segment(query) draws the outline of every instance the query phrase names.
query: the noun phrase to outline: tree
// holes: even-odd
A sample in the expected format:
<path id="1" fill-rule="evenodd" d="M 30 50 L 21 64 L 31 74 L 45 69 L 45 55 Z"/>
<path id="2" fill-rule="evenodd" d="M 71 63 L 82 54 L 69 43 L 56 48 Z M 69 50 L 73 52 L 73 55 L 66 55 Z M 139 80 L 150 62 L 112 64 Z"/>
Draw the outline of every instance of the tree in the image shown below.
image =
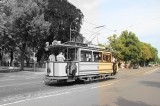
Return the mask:
<path id="1" fill-rule="evenodd" d="M 135 64 L 140 63 L 142 65 L 149 64 L 149 62 L 158 62 L 159 58 L 158 60 L 158 53 L 157 49 L 153 47 L 149 44 L 142 42 L 141 43 L 134 33 L 126 31 L 125 32 L 124 30 L 118 38 L 116 34 L 115 36 L 115 34 L 109 37 L 108 36 L 109 46 L 112 47 L 116 52 L 116 58 L 119 60 L 126 61 L 124 62 L 131 61 L 131 63 Z"/>
<path id="2" fill-rule="evenodd" d="M 142 42 L 140 42 L 141 58 L 140 60 L 142 63 L 143 61 L 144 67 L 146 63 L 149 64 L 146 62 L 150 62 L 149 61 L 152 57 L 152 56 L 149 46 L 150 48 L 150 45 L 146 43 Z"/>
<path id="3" fill-rule="evenodd" d="M 21 58 L 21 70 L 23 70 L 24 64 L 24 58 L 26 54 L 27 50 L 27 48 L 31 48 L 35 49 L 38 48 L 42 41 L 48 36 L 49 32 L 50 24 L 46 21 L 44 19 L 44 12 L 43 5 L 46 5 L 45 2 L 38 2 L 41 0 L 5 0 L 5 2 L 4 6 L 9 9 L 7 16 L 9 25 L 7 26 L 6 26 L 8 34 L 10 37 L 12 41 L 13 46 L 17 48 L 21 55 L 20 60 Z M 5 15 L 6 14 L 5 12 L 7 11 L 4 11 Z M 9 39 L 8 40 L 9 42 Z"/>
<path id="4" fill-rule="evenodd" d="M 4 1 L 0 1 L 0 61 L 3 62 L 2 60 L 3 60 L 4 51 L 5 52 L 8 50 L 8 46 L 9 42 L 8 39 L 9 39 L 7 27 L 6 27 L 8 24 L 8 20 L 6 16 L 5 12 L 7 12 L 7 8 L 5 8 Z M 7 47 L 3 47 L 6 46 L 7 46 Z"/>
<path id="5" fill-rule="evenodd" d="M 83 37 L 80 33 L 80 30 L 82 22 L 83 17 L 84 17 L 80 9 L 77 8 L 66 0 L 48 0 L 48 3 L 47 8 L 45 8 L 44 14 L 45 20 L 52 24 L 51 25 L 49 32 L 49 35 L 45 41 L 49 42 L 51 45 L 54 40 L 58 40 L 62 42 L 63 43 L 69 41 L 70 41 L 70 36 L 72 41 L 81 42 L 83 42 Z M 46 55 L 43 45 L 38 51 L 38 53 L 36 55 L 39 62 L 45 53 L 45 55 Z"/>
<path id="6" fill-rule="evenodd" d="M 50 43 L 54 40 L 60 40 L 62 43 L 70 40 L 70 34 L 72 39 L 73 40 L 78 40 L 82 42 L 83 37 L 82 36 L 80 33 L 80 30 L 82 22 L 83 17 L 84 17 L 80 9 L 77 8 L 66 0 L 48 0 L 49 2 L 48 9 L 45 10 L 45 19 L 49 21 L 51 24 L 50 35 L 48 40 Z"/>
<path id="7" fill-rule="evenodd" d="M 21 70 L 23 70 L 24 62 L 24 60 L 27 55 L 29 51 L 33 51 L 38 50 L 37 56 L 41 56 L 41 52 L 44 52 L 43 46 L 44 47 L 46 41 L 49 41 L 51 44 L 53 40 L 59 40 L 63 42 L 69 41 L 70 35 L 72 36 L 72 40 L 78 41 L 82 42 L 83 38 L 81 34 L 79 33 L 82 22 L 83 16 L 82 12 L 66 0 L 3 0 L 3 10 L 2 12 L 4 16 L 4 13 L 6 17 L 5 19 L 6 23 L 2 25 L 4 27 L 0 29 L 0 33 L 4 40 L 4 37 L 8 43 L 9 42 L 6 47 L 13 48 L 15 48 L 11 50 L 20 52 L 21 68 Z M 0 43 L 4 43 L 1 40 Z M 0 19 L 2 19 L 1 16 Z M 1 21 L 4 22 L 4 20 Z"/>
<path id="8" fill-rule="evenodd" d="M 158 62 L 158 50 L 154 47 L 152 47 L 149 43 L 149 47 L 151 52 L 152 58 L 151 56 L 150 61 L 154 62 Z"/>
<path id="9" fill-rule="evenodd" d="M 149 62 L 154 62 L 154 63 L 158 62 L 158 50 L 155 48 L 150 45 L 152 44 L 149 44 L 141 42 L 140 46 L 142 55 L 141 60 L 142 61 L 146 63 L 148 66 Z"/>
<path id="10" fill-rule="evenodd" d="M 134 33 L 126 31 L 123 31 L 119 37 L 116 36 L 118 35 L 114 35 L 108 38 L 110 45 L 109 43 L 110 47 L 111 47 L 115 50 L 116 50 L 117 55 L 116 57 L 120 60 L 127 61 L 125 62 L 130 61 L 134 63 L 138 62 L 140 58 L 140 53 L 139 42 L 140 42 L 139 40 Z"/>

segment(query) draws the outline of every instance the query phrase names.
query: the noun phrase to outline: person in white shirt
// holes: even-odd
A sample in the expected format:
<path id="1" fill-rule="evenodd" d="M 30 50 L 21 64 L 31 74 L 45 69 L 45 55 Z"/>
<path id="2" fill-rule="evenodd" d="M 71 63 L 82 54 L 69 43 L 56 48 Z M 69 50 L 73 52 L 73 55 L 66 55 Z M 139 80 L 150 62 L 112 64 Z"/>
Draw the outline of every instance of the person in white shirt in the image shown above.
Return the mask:
<path id="1" fill-rule="evenodd" d="M 56 56 L 57 60 L 57 61 L 61 61 L 62 63 L 65 59 L 65 58 L 62 52 L 60 52 L 59 55 Z"/>
<path id="2" fill-rule="evenodd" d="M 49 57 L 50 62 L 51 61 L 55 61 L 55 55 L 52 53 Z"/>

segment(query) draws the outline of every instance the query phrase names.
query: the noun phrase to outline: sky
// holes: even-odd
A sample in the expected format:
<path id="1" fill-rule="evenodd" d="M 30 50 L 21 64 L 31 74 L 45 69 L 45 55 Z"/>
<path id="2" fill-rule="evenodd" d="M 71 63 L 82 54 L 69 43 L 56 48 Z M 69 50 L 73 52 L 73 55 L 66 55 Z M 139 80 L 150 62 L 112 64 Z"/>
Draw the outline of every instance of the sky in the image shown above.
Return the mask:
<path id="1" fill-rule="evenodd" d="M 120 35 L 122 31 L 127 30 L 132 32 L 136 34 L 140 41 L 147 43 L 150 43 L 153 47 L 157 48 L 159 54 L 158 55 L 160 58 L 160 0 L 67 0 L 81 10 L 84 15 L 84 18 L 81 30 L 81 32 L 86 39 L 90 41 L 94 44 L 98 44 L 98 42 L 104 44 L 108 44 L 108 42 L 107 37 L 108 37 L 114 34 Z"/>

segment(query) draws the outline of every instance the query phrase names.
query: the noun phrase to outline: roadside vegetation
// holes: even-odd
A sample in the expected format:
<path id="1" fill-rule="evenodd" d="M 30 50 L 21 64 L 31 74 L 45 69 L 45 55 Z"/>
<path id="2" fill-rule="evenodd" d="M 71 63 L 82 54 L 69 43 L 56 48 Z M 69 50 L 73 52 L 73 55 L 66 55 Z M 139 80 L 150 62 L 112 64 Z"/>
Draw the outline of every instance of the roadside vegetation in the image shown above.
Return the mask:
<path id="1" fill-rule="evenodd" d="M 115 34 L 109 37 L 108 38 L 109 43 L 109 47 L 113 49 L 115 52 L 115 56 L 120 63 L 122 62 L 126 62 L 124 63 L 129 65 L 126 67 L 135 67 L 140 65 L 141 66 L 147 66 L 153 64 L 158 64 L 160 61 L 160 59 L 158 57 L 158 50 L 151 45 L 147 43 L 143 42 L 141 42 L 138 38 L 133 32 L 123 31 L 120 36 L 119 36 Z"/>
<path id="2" fill-rule="evenodd" d="M 80 41 L 78 42 L 82 41 L 83 37 L 82 36 L 79 32 L 81 27 L 83 16 L 82 11 L 77 8 L 66 0 L 1 0 L 0 3 L 0 60 L 1 64 L 8 64 L 11 66 L 13 63 L 20 62 L 20 66 L 22 71 L 23 69 L 25 60 L 27 62 L 31 60 L 30 57 L 32 57 L 34 52 L 36 53 L 37 61 L 39 61 L 44 58 L 45 58 L 43 54 L 47 54 L 44 49 L 45 43 L 45 42 L 49 42 L 50 44 L 55 40 L 60 40 L 62 43 L 70 40 L 70 35 L 72 35 L 71 40 Z M 75 31 L 70 31 L 73 30 Z"/>

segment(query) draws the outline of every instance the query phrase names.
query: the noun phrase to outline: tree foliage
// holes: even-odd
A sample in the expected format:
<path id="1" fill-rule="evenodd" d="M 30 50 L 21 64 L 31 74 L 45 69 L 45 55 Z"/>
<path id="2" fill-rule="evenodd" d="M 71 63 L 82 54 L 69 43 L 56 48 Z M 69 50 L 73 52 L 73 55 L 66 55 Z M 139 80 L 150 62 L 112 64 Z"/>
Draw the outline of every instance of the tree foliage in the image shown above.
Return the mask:
<path id="1" fill-rule="evenodd" d="M 42 40 L 46 39 L 49 33 L 50 23 L 44 20 L 44 10 L 43 5 L 45 5 L 45 2 L 41 2 L 41 5 L 38 1 L 28 0 L 5 0 L 4 3 L 4 7 L 6 10 L 4 9 L 3 14 L 6 14 L 6 21 L 5 30 L 7 32 L 10 39 L 6 40 L 13 43 L 10 44 L 11 47 L 16 47 L 19 52 L 21 55 L 20 60 L 21 58 L 21 70 L 23 70 L 24 60 L 27 50 L 27 48 L 32 48 L 30 49 L 37 48 L 42 44 Z"/>
<path id="2" fill-rule="evenodd" d="M 52 40 L 60 40 L 61 42 L 65 42 L 70 40 L 70 34 L 71 36 L 71 40 L 80 40 L 78 41 L 82 42 L 82 36 L 83 35 L 79 34 L 82 22 L 83 17 L 84 17 L 80 9 L 76 8 L 75 6 L 71 4 L 66 0 L 48 0 L 49 2 L 48 9 L 45 10 L 45 19 L 49 21 L 51 23 L 50 36 L 48 40 L 50 41 L 48 42 L 52 42 Z"/>
<path id="3" fill-rule="evenodd" d="M 117 51 L 117 58 L 121 60 L 126 61 L 132 60 L 132 61 L 136 60 L 136 62 L 139 58 L 138 57 L 140 53 L 139 50 L 139 45 L 138 47 L 139 41 L 137 37 L 136 37 L 134 33 L 126 31 L 123 31 L 121 35 L 118 38 L 117 35 L 114 35 L 108 38 L 108 39 L 110 43 L 110 47 L 111 47 L 115 50 Z"/>
<path id="4" fill-rule="evenodd" d="M 0 36 L 7 41 L 7 45 L 14 50 L 18 51 L 21 55 L 20 57 L 21 61 L 21 70 L 23 70 L 24 60 L 28 53 L 33 51 L 38 50 L 37 56 L 41 57 L 44 51 L 43 48 L 45 44 L 46 41 L 49 41 L 50 43 L 54 40 L 59 40 L 63 42 L 69 41 L 70 34 L 72 36 L 72 40 L 77 40 L 82 41 L 82 35 L 79 33 L 81 24 L 82 24 L 83 15 L 81 11 L 71 4 L 66 0 L 3 0 L 3 6 L 1 10 L 0 17 Z M 7 46 L 3 45 L 6 49 Z M 0 41 L 1 44 L 4 41 Z"/>
<path id="5" fill-rule="evenodd" d="M 149 49 L 150 45 L 149 44 L 142 42 L 140 43 L 141 53 L 141 60 L 146 61 L 150 59 L 151 57 L 152 59 L 152 56 L 150 48 Z"/>
<path id="6" fill-rule="evenodd" d="M 116 55 L 117 59 L 124 61 L 131 61 L 133 63 L 137 63 L 144 62 L 149 63 L 150 61 L 154 61 L 158 60 L 158 54 L 157 56 L 158 52 L 157 49 L 153 47 L 149 44 L 142 42 L 141 43 L 134 33 L 126 31 L 123 31 L 119 37 L 116 35 L 115 34 L 109 37 L 108 36 L 109 46 L 112 47 L 115 51 L 116 49 Z"/>

